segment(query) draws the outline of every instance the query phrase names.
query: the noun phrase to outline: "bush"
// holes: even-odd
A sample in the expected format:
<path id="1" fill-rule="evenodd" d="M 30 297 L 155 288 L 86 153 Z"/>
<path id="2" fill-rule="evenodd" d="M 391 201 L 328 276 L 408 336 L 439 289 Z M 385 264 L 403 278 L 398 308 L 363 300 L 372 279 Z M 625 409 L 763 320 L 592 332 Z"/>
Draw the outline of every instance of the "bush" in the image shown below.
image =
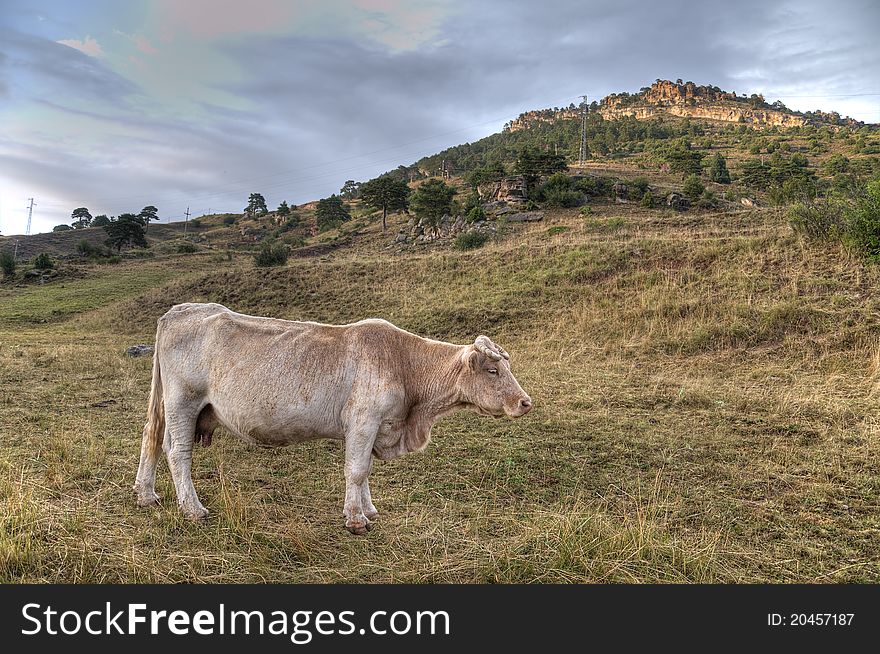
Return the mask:
<path id="1" fill-rule="evenodd" d="M 223 224 L 229 226 L 235 224 L 237 218 L 233 215 L 226 215 L 223 219 Z"/>
<path id="2" fill-rule="evenodd" d="M 177 253 L 182 254 L 194 253 L 197 251 L 197 247 L 193 243 L 186 241 L 177 244 Z"/>
<path id="3" fill-rule="evenodd" d="M 646 190 L 643 195 L 640 204 L 643 207 L 649 208 L 653 208 L 655 204 L 654 197 L 650 191 Z"/>
<path id="4" fill-rule="evenodd" d="M 716 153 L 711 163 L 710 170 L 710 180 L 717 183 L 725 184 L 729 184 L 731 180 L 729 171 L 726 164 L 726 160 L 721 153 Z"/>
<path id="5" fill-rule="evenodd" d="M 196 229 L 200 227 L 201 223 L 200 219 L 196 218 L 197 219 L 192 219 L 189 224 L 192 228 Z"/>
<path id="6" fill-rule="evenodd" d="M 647 178 L 641 176 L 638 177 L 630 183 L 630 186 L 636 190 L 639 195 L 644 196 L 649 190 L 649 182 Z"/>
<path id="7" fill-rule="evenodd" d="M 466 218 L 468 222 L 473 223 L 487 220 L 486 214 L 481 205 L 473 206 L 467 213 Z"/>
<path id="8" fill-rule="evenodd" d="M 278 243 L 264 242 L 259 251 L 255 256 L 255 265 L 259 267 L 267 267 L 278 266 L 286 264 L 289 256 L 289 248 L 286 244 Z"/>
<path id="9" fill-rule="evenodd" d="M 848 213 L 847 228 L 845 243 L 852 249 L 874 262 L 880 262 L 880 178 L 868 184 L 865 192 L 861 197 L 857 198 L 854 205 Z"/>
<path id="10" fill-rule="evenodd" d="M 693 201 L 698 200 L 705 190 L 705 186 L 701 181 L 698 175 L 692 173 L 685 181 L 683 187 L 683 192 L 686 197 Z"/>
<path id="11" fill-rule="evenodd" d="M 0 269 L 2 269 L 4 277 L 8 277 L 14 275 L 16 268 L 16 262 L 14 256 L 8 252 L 0 252 Z"/>
<path id="12" fill-rule="evenodd" d="M 793 230 L 810 238 L 823 239 L 834 239 L 841 238 L 845 231 L 845 222 L 842 208 L 838 203 L 827 199 L 816 202 L 800 202 L 790 207 L 788 211 L 789 222 Z"/>
<path id="13" fill-rule="evenodd" d="M 98 248 L 86 239 L 82 239 L 76 243 L 76 249 L 79 254 L 86 257 L 91 257 L 96 255 Z"/>
<path id="14" fill-rule="evenodd" d="M 579 180 L 575 185 L 576 190 L 580 191 L 590 197 L 606 197 L 611 196 L 614 182 L 611 179 L 599 177 L 590 177 Z"/>
<path id="15" fill-rule="evenodd" d="M 556 235 L 570 231 L 570 228 L 566 226 L 558 225 L 557 226 L 553 226 L 547 229 L 546 233 L 550 236 Z"/>
<path id="16" fill-rule="evenodd" d="M 705 209 L 709 209 L 717 207 L 717 199 L 714 192 L 706 188 L 696 203 L 697 207 Z"/>
<path id="17" fill-rule="evenodd" d="M 583 200 L 583 194 L 575 190 L 568 190 L 556 187 L 548 189 L 544 193 L 544 199 L 546 204 L 551 207 L 558 207 L 567 208 L 579 206 Z"/>
<path id="18" fill-rule="evenodd" d="M 455 241 L 455 247 L 460 250 L 468 250 L 480 248 L 489 240 L 489 235 L 485 233 L 471 231 L 459 234 Z"/>
<path id="19" fill-rule="evenodd" d="M 41 253 L 34 257 L 32 264 L 35 269 L 43 270 L 50 269 L 54 268 L 54 262 L 51 258 L 49 254 L 45 253 Z"/>

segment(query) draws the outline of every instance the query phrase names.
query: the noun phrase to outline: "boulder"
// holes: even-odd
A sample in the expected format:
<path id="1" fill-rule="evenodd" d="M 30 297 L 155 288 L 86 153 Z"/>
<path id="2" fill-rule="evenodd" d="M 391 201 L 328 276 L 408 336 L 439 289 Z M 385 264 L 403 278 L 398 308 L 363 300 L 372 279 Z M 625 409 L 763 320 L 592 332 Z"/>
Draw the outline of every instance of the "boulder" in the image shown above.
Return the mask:
<path id="1" fill-rule="evenodd" d="M 739 199 L 742 206 L 748 207 L 752 207 L 756 206 L 756 202 L 752 199 L 747 197 L 743 197 Z"/>
<path id="2" fill-rule="evenodd" d="M 543 220 L 544 216 L 544 211 L 530 211 L 528 212 L 524 212 L 512 214 L 506 216 L 507 221 L 512 222 L 535 222 Z"/>
<path id="3" fill-rule="evenodd" d="M 128 347 L 124 353 L 128 356 L 136 358 L 151 355 L 154 350 L 154 346 L 149 345 L 145 344 L 139 344 Z"/>
<path id="4" fill-rule="evenodd" d="M 527 192 L 525 180 L 521 175 L 506 178 L 498 182 L 491 182 L 479 185 L 477 191 L 481 201 L 488 202 L 524 203 L 527 197 Z"/>
<path id="5" fill-rule="evenodd" d="M 677 193 L 669 193 L 666 197 L 666 205 L 677 211 L 685 211 L 689 209 L 690 205 L 690 201 L 685 197 Z"/>

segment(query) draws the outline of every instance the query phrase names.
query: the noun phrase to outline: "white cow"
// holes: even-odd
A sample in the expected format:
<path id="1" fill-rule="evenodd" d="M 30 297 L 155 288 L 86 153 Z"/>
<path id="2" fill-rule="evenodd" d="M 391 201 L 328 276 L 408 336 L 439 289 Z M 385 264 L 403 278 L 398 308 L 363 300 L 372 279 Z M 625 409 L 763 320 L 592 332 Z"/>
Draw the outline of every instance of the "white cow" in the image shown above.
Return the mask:
<path id="1" fill-rule="evenodd" d="M 432 426 L 440 416 L 465 408 L 487 416 L 521 418 L 533 405 L 511 372 L 508 354 L 484 335 L 468 345 L 456 345 L 422 338 L 376 318 L 340 326 L 240 315 L 218 304 L 189 304 L 176 305 L 158 320 L 150 397 L 135 488 L 140 507 L 156 503 L 155 480 L 160 448 L 164 448 L 181 509 L 188 518 L 203 519 L 209 514 L 198 498 L 191 479 L 192 452 L 195 441 L 209 446 L 214 429 L 220 425 L 248 441 L 265 445 L 282 445 L 320 437 L 345 440 L 345 526 L 354 534 L 364 534 L 370 527 L 370 519 L 377 515 L 368 484 L 373 456 L 389 460 L 427 447 Z"/>

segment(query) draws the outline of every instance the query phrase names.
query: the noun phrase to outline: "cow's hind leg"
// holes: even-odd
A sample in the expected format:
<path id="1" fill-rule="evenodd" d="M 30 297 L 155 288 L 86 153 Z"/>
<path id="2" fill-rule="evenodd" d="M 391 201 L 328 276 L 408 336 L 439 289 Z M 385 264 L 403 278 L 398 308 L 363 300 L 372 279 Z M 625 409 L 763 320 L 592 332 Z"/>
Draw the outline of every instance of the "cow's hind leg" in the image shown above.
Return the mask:
<path id="1" fill-rule="evenodd" d="M 192 482 L 191 476 L 194 436 L 198 411 L 186 404 L 174 406 L 166 400 L 166 427 L 164 437 L 164 449 L 175 487 L 179 506 L 186 517 L 196 521 L 206 519 L 209 512 L 200 502 Z"/>
<path id="2" fill-rule="evenodd" d="M 149 432 L 155 427 L 149 423 L 145 426 L 142 441 L 140 460 L 134 489 L 136 493 L 138 506 L 145 507 L 158 503 L 160 498 L 155 491 L 155 484 L 158 461 L 162 450 L 162 437 L 154 438 Z M 163 425 L 160 429 L 164 429 Z"/>
<path id="3" fill-rule="evenodd" d="M 345 472 L 346 490 L 344 508 L 345 526 L 352 534 L 365 534 L 371 527 L 370 522 L 366 513 L 375 510 L 370 499 L 368 488 L 366 484 L 372 466 L 372 450 L 378 429 L 378 425 L 366 427 L 359 426 L 348 430 L 345 440 Z M 367 487 L 366 495 L 362 490 Z"/>

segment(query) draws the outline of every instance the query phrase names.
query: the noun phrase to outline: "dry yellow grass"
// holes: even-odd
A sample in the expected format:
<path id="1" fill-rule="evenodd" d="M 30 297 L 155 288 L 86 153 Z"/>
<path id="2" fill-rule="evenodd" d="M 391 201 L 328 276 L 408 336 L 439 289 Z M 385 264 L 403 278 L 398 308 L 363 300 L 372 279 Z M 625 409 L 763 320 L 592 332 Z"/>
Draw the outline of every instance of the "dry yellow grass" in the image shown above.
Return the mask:
<path id="1" fill-rule="evenodd" d="M 324 257 L 293 260 L 283 269 L 256 270 L 248 260 L 200 255 L 129 264 L 157 274 L 148 285 L 111 283 L 114 267 L 90 270 L 69 292 L 105 289 L 101 305 L 75 305 L 67 315 L 41 324 L 46 312 L 36 293 L 24 302 L 12 290 L 0 291 L 0 579 L 7 581 L 179 582 L 184 581 L 606 582 L 880 581 L 880 445 L 873 378 L 878 366 L 879 274 L 835 250 L 799 241 L 774 210 L 679 214 L 621 206 L 597 206 L 589 217 L 572 210 L 551 212 L 545 223 L 514 229 L 479 251 L 460 253 L 440 248 L 392 251 L 373 225 L 353 246 Z M 160 508 L 137 510 L 131 493 L 150 374 L 150 361 L 124 358 L 124 346 L 151 340 L 156 318 L 176 301 L 213 300 L 243 311 L 334 323 L 379 315 L 419 334 L 462 342 L 486 332 L 512 352 L 515 373 L 537 404 L 532 414 L 515 423 L 462 414 L 442 420 L 426 453 L 376 466 L 371 486 L 382 516 L 367 538 L 352 537 L 341 527 L 342 457 L 338 443 L 318 442 L 277 450 L 254 448 L 221 433 L 211 448 L 197 450 L 193 480 L 213 518 L 205 525 L 190 524 L 178 515 L 166 467 L 159 467 Z"/>

